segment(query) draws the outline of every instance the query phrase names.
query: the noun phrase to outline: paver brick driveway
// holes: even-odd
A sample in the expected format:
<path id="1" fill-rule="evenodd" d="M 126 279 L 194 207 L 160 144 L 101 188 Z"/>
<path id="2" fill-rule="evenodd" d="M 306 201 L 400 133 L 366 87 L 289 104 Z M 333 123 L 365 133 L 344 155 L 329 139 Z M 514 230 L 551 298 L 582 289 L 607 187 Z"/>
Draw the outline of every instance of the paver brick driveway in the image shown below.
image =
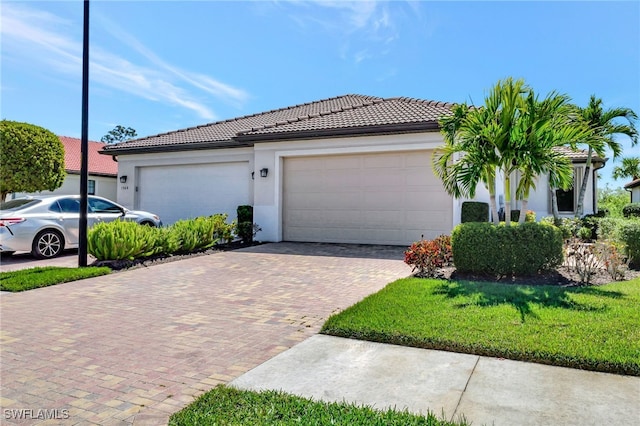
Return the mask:
<path id="1" fill-rule="evenodd" d="M 402 248 L 319 244 L 277 243 L 183 260 L 25 292 L 1 294 L 1 390 L 2 424 L 165 424 L 170 414 L 190 403 L 198 395 L 220 383 L 226 383 L 315 333 L 330 314 L 343 309 L 395 279 L 408 275 L 410 270 L 402 261 Z M 58 417 L 50 420 L 41 420 L 48 416 Z"/>

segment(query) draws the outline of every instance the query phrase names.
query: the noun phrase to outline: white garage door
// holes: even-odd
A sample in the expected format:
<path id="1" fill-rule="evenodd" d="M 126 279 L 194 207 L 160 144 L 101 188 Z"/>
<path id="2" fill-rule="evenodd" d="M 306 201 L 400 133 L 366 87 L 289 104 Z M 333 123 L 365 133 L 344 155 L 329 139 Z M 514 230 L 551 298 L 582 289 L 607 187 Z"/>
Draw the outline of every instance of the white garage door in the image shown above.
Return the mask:
<path id="1" fill-rule="evenodd" d="M 450 234 L 452 227 L 452 198 L 443 190 L 441 182 L 434 176 L 431 167 L 431 151 L 416 151 L 414 152 L 288 158 L 284 160 L 283 217 L 283 240 L 288 241 L 299 241 L 407 245 L 423 237 L 431 239 L 441 234 Z"/>
<path id="2" fill-rule="evenodd" d="M 152 212 L 159 215 L 164 224 L 172 224 L 178 220 L 221 213 L 228 213 L 230 220 L 236 218 L 236 210 L 238 205 L 250 204 L 250 171 L 248 162 L 231 162 L 173 166 L 143 167 L 139 169 L 138 179 L 137 204 L 138 209 Z"/>

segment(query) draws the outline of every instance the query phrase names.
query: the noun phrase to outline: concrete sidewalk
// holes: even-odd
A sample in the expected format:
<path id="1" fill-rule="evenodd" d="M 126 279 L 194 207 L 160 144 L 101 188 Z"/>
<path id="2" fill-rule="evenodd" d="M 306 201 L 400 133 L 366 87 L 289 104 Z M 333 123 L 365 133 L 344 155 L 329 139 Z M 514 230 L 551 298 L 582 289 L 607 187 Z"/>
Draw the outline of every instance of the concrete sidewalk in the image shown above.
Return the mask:
<path id="1" fill-rule="evenodd" d="M 594 372 L 457 353 L 413 348 L 354 340 L 322 335 L 315 335 L 234 380 L 229 384 L 238 388 L 255 390 L 276 389 L 297 395 L 328 401 L 345 401 L 368 405 L 380 409 L 391 407 L 424 414 L 428 411 L 451 420 L 459 420 L 462 415 L 475 425 L 640 425 L 640 378 Z"/>

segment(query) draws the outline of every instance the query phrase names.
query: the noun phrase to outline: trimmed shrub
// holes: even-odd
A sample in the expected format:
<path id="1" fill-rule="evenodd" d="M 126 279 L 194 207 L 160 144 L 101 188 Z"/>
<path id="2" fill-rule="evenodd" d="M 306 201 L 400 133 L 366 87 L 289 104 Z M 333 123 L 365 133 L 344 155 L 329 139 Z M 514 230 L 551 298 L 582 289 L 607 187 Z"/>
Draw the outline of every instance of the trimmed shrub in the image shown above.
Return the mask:
<path id="1" fill-rule="evenodd" d="M 640 220 L 628 220 L 621 223 L 617 234 L 620 240 L 625 246 L 625 253 L 631 267 L 635 269 L 640 269 Z"/>
<path id="2" fill-rule="evenodd" d="M 254 237 L 260 229 L 258 226 L 253 223 L 253 207 L 249 205 L 242 205 L 237 207 L 237 226 L 236 233 L 241 240 L 245 243 L 251 243 Z"/>
<path id="3" fill-rule="evenodd" d="M 249 222 L 253 222 L 253 207 L 250 205 L 241 205 L 237 207 L 237 221 L 238 223 Z"/>
<path id="4" fill-rule="evenodd" d="M 87 251 L 99 261 L 106 260 L 133 260 L 137 258 L 150 256 L 158 252 L 158 228 L 140 225 L 135 222 L 115 220 L 115 221 L 106 223 L 102 222 L 95 225 L 88 231 L 87 240 Z"/>
<path id="5" fill-rule="evenodd" d="M 622 210 L 623 215 L 625 218 L 640 217 L 640 203 L 631 203 L 626 205 L 625 205 Z"/>
<path id="6" fill-rule="evenodd" d="M 467 201 L 462 203 L 461 212 L 461 223 L 476 222 L 489 222 L 489 203 L 471 201 Z"/>
<path id="7" fill-rule="evenodd" d="M 487 274 L 495 276 L 529 275 L 558 267 L 563 262 L 563 243 L 561 231 L 556 227 L 539 223 L 530 223 L 518 224 L 507 227 L 503 224 L 497 226 L 487 223 L 468 223 L 458 225 L 453 231 L 451 238 L 454 264 L 457 269 L 463 272 Z"/>

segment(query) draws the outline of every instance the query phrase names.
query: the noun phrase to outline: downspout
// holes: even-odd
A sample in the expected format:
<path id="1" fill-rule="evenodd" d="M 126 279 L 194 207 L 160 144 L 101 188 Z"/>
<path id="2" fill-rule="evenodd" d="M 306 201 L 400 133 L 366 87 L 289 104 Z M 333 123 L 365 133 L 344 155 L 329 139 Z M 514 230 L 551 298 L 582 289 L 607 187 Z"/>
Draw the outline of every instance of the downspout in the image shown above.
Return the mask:
<path id="1" fill-rule="evenodd" d="M 597 208 L 597 171 L 602 168 L 606 165 L 603 163 L 598 163 L 599 167 L 594 166 L 592 178 L 592 208 L 593 214 L 594 214 L 598 213 Z"/>

